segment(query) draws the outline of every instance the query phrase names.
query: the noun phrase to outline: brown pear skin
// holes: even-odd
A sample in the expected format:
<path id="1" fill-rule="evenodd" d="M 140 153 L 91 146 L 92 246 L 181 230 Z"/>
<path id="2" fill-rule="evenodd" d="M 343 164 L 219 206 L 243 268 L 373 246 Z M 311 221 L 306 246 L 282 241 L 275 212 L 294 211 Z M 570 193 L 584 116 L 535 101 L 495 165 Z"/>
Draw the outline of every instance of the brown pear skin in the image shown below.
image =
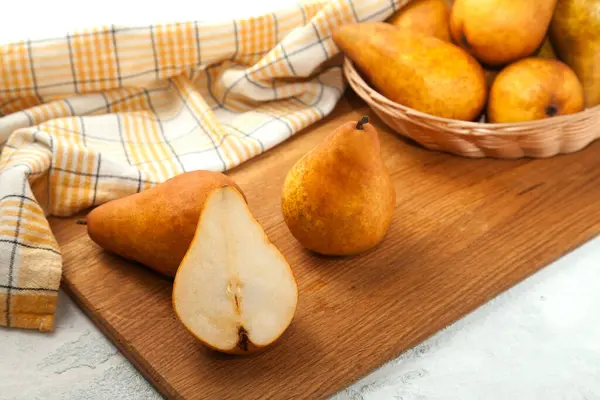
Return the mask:
<path id="1" fill-rule="evenodd" d="M 436 38 L 381 22 L 366 22 L 343 25 L 333 33 L 334 41 L 347 57 L 351 59 L 361 73 L 379 93 L 391 100 L 408 107 L 439 117 L 471 121 L 479 116 L 484 106 L 487 95 L 486 83 L 483 70 L 480 64 L 464 50 L 453 44 L 445 42 Z"/>
<path id="2" fill-rule="evenodd" d="M 549 29 L 551 41 L 560 59 L 570 66 L 576 73 L 584 88 L 585 107 L 592 107 L 600 104 L 600 0 L 559 0 Z"/>
<path id="3" fill-rule="evenodd" d="M 583 109 L 583 89 L 575 73 L 565 64 L 558 60 L 530 57 L 512 64 L 502 70 L 496 78 L 491 88 L 487 112 L 488 122 L 497 123 L 508 123 L 529 121 L 576 113 Z"/>
<path id="4" fill-rule="evenodd" d="M 548 36 L 546 36 L 546 37 L 542 44 L 534 54 L 533 56 L 538 57 L 552 59 L 558 59 L 558 58 L 550 40 Z"/>
<path id="5" fill-rule="evenodd" d="M 168 277 L 174 277 L 180 264 L 186 253 L 194 236 L 202 207 L 208 195 L 213 189 L 225 186 L 233 186 L 243 195 L 242 191 L 230 177 L 218 172 L 200 170 L 183 173 L 144 191 L 105 203 L 92 210 L 86 217 L 88 235 L 96 244 L 108 251 L 130 260 L 138 262 Z"/>
<path id="6" fill-rule="evenodd" d="M 427 35 L 436 37 L 442 41 L 451 42 L 449 23 L 450 13 L 450 8 L 445 0 L 413 0 L 392 15 L 388 22 L 395 26 L 415 31 Z"/>
<path id="7" fill-rule="evenodd" d="M 494 67 L 503 66 L 533 54 L 542 43 L 546 34 L 556 2 L 556 0 L 455 0 L 451 11 L 450 24 L 451 34 L 454 42 L 467 50 L 484 65 Z"/>
<path id="8" fill-rule="evenodd" d="M 382 160 L 378 132 L 369 122 L 366 116 L 357 121 L 344 123 L 326 137 L 321 143 L 306 154 L 291 168 L 286 177 L 283 185 L 282 208 L 284 219 L 292 235 L 306 248 L 320 254 L 337 256 L 354 255 L 373 248 L 382 241 L 391 223 L 395 205 L 396 197 L 393 184 L 388 171 Z"/>

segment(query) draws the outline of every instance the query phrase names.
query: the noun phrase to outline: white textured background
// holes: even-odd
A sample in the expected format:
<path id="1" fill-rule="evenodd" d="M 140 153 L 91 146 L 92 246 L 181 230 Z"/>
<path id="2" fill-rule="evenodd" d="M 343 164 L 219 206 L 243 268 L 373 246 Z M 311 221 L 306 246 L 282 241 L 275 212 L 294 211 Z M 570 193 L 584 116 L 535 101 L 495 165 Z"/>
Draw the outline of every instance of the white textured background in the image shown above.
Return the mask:
<path id="1" fill-rule="evenodd" d="M 472 399 L 501 400 L 510 399 L 577 400 L 600 400 L 600 238 L 597 238 L 513 288 L 418 346 L 339 393 L 334 400 L 391 399 L 405 400 Z M 0 400 L 73 399 L 149 399 L 160 398 L 152 388 L 65 295 L 60 295 L 55 332 L 49 334 L 0 328 Z M 190 19 L 224 19 L 267 12 L 296 2 L 289 0 L 232 0 L 206 1 L 170 0 L 161 2 L 114 0 L 98 2 L 76 0 L 20 1 L 4 0 L 0 6 L 0 43 L 22 39 L 60 35 L 72 29 L 97 24 L 142 24 Z"/>

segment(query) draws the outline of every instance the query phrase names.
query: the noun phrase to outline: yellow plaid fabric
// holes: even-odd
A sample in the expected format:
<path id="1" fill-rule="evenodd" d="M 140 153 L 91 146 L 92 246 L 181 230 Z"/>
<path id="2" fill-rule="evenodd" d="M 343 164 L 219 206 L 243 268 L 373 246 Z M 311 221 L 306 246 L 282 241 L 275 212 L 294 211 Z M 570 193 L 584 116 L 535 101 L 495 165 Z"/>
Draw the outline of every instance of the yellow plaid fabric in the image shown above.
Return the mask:
<path id="1" fill-rule="evenodd" d="M 332 29 L 346 22 L 384 20 L 408 0 L 334 0 L 304 3 L 263 16 L 215 24 L 194 22 L 136 27 L 103 27 L 52 39 L 11 43 L 0 48 L 0 325 L 49 331 L 53 329 L 57 293 L 61 277 L 61 253 L 46 220 L 47 215 L 66 216 L 113 199 L 139 192 L 182 172 L 200 169 L 225 171 L 273 147 L 331 112 L 345 89 L 339 52 L 331 39 Z"/>

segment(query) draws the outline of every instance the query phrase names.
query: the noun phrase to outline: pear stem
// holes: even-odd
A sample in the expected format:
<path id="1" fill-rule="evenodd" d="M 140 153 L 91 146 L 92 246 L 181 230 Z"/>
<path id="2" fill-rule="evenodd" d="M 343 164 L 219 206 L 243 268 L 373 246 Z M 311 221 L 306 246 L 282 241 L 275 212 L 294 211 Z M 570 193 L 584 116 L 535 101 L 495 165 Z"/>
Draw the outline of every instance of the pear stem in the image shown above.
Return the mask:
<path id="1" fill-rule="evenodd" d="M 364 130 L 364 124 L 366 124 L 370 121 L 369 120 L 368 116 L 364 116 L 360 118 L 361 119 L 357 122 L 356 129 L 359 130 Z"/>

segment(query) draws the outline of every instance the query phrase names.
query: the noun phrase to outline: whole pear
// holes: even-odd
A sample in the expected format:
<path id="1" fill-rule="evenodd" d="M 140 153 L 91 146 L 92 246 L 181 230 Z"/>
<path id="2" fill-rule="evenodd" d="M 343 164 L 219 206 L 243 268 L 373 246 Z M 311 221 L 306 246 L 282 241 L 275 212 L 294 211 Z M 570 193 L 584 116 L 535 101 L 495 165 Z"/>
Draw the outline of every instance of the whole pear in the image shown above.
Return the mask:
<path id="1" fill-rule="evenodd" d="M 583 89 L 575 73 L 565 64 L 561 61 L 542 58 L 532 57 L 521 60 L 506 67 L 498 74 L 491 87 L 487 111 L 488 121 L 495 123 L 522 122 L 575 113 L 583 110 Z"/>
<path id="2" fill-rule="evenodd" d="M 450 13 L 450 8 L 445 0 L 413 0 L 392 15 L 388 22 L 398 27 L 408 29 L 428 35 L 436 37 L 441 40 L 449 42 L 451 41 L 449 25 Z"/>
<path id="3" fill-rule="evenodd" d="M 481 65 L 464 50 L 453 44 L 420 33 L 379 22 L 366 22 L 343 25 L 333 33 L 333 39 L 340 49 L 353 61 L 357 68 L 380 93 L 395 102 L 435 116 L 461 120 L 472 120 L 478 117 L 483 108 L 487 94 L 486 82 Z"/>
<path id="4" fill-rule="evenodd" d="M 105 203 L 92 210 L 85 218 L 89 237 L 102 248 L 130 260 L 138 262 L 166 276 L 174 277 L 192 241 L 203 205 L 209 193 L 216 188 L 231 186 L 243 192 L 231 178 L 218 172 L 200 170 L 183 173 L 144 191 Z"/>
<path id="5" fill-rule="evenodd" d="M 502 66 L 533 54 L 542 43 L 546 34 L 556 2 L 556 0 L 455 0 L 451 11 L 450 26 L 452 37 L 455 42 L 466 49 L 482 63 L 489 66 Z"/>
<path id="6" fill-rule="evenodd" d="M 600 104 L 600 0 L 559 0 L 549 30 L 552 43 L 559 57 L 573 69 L 579 78 L 584 88 L 585 107 L 590 107 Z"/>
<path id="7" fill-rule="evenodd" d="M 289 171 L 283 184 L 282 207 L 284 219 L 292 235 L 306 248 L 323 255 L 352 255 L 371 249 L 383 239 L 390 225 L 394 210 L 396 197 L 392 181 L 381 157 L 380 144 L 377 131 L 369 122 L 366 116 L 357 121 L 344 123 L 331 133 L 318 145 L 302 157 Z"/>

